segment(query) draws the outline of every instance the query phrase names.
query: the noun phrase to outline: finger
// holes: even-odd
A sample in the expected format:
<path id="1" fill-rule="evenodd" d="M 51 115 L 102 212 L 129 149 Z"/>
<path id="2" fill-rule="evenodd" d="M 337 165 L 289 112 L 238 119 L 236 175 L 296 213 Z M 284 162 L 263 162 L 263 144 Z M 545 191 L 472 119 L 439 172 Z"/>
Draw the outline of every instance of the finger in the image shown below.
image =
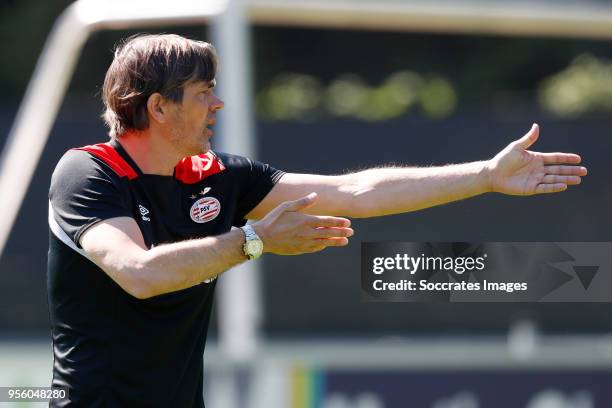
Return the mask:
<path id="1" fill-rule="evenodd" d="M 563 191 L 567 189 L 567 185 L 563 183 L 555 183 L 551 184 L 539 184 L 536 186 L 536 190 L 535 192 L 539 194 L 542 193 L 554 193 Z"/>
<path id="2" fill-rule="evenodd" d="M 351 226 L 351 220 L 342 217 L 324 216 L 310 216 L 307 224 L 314 228 L 321 227 L 338 227 L 345 228 Z"/>
<path id="3" fill-rule="evenodd" d="M 581 183 L 581 178 L 578 176 L 574 176 L 552 175 L 545 175 L 542 180 L 542 183 L 549 184 L 561 183 L 569 185 L 576 185 Z"/>
<path id="4" fill-rule="evenodd" d="M 313 234 L 315 238 L 331 238 L 350 237 L 354 235 L 354 230 L 350 228 L 322 228 L 320 227 L 315 229 Z"/>
<path id="5" fill-rule="evenodd" d="M 316 201 L 318 197 L 317 193 L 313 192 L 301 198 L 296 200 L 283 203 L 284 211 L 301 211 L 313 205 Z"/>
<path id="6" fill-rule="evenodd" d="M 570 153 L 563 153 L 557 152 L 555 153 L 539 153 L 544 160 L 544 164 L 560 164 L 564 163 L 571 164 L 577 164 L 581 162 L 581 158 L 579 155 Z"/>
<path id="7" fill-rule="evenodd" d="M 555 165 L 550 166 L 544 166 L 544 170 L 547 174 L 560 175 L 569 175 L 582 176 L 586 176 L 588 172 L 586 167 L 578 166 Z"/>
<path id="8" fill-rule="evenodd" d="M 344 237 L 339 237 L 337 238 L 317 239 L 317 240 L 325 245 L 325 247 L 329 247 L 333 246 L 335 247 L 344 246 L 348 245 L 349 241 L 348 238 Z"/>
<path id="9" fill-rule="evenodd" d="M 526 149 L 535 143 L 539 136 L 539 126 L 534 123 L 529 131 L 521 138 L 514 142 L 516 146 L 522 149 Z"/>

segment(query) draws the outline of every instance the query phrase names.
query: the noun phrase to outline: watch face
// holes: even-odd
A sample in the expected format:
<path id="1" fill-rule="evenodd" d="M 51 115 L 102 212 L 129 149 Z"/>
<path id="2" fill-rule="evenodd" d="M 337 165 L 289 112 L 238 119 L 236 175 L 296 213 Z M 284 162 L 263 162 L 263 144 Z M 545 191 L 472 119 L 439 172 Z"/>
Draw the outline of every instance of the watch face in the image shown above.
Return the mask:
<path id="1" fill-rule="evenodd" d="M 263 245 L 261 241 L 259 240 L 251 240 L 246 243 L 246 250 L 249 254 L 254 255 L 259 255 L 263 249 Z"/>

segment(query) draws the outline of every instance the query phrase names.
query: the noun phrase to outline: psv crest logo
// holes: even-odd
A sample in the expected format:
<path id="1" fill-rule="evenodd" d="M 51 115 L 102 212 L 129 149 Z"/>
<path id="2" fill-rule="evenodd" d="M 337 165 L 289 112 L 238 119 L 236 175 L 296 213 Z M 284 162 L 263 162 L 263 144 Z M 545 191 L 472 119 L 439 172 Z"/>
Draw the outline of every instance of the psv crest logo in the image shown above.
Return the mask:
<path id="1" fill-rule="evenodd" d="M 216 198 L 212 197 L 204 197 L 194 202 L 190 210 L 190 216 L 193 221 L 197 223 L 205 223 L 213 220 L 219 215 L 221 208 L 220 202 Z"/>

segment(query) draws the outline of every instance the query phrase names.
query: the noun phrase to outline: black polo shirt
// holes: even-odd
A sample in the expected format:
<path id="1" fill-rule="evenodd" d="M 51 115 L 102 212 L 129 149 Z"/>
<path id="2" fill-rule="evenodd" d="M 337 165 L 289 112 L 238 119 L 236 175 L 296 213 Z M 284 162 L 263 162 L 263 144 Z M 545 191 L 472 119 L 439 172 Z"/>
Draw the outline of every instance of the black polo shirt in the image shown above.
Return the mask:
<path id="1" fill-rule="evenodd" d="M 47 280 L 54 355 L 53 386 L 69 387 L 70 401 L 52 402 L 50 406 L 100 407 L 202 407 L 203 355 L 216 280 L 212 279 L 190 288 L 142 300 L 133 297 L 123 290 L 102 270 L 89 260 L 78 243 L 83 232 L 100 221 L 116 217 L 131 217 L 135 219 L 143 235 L 147 247 L 225 233 L 233 226 L 245 225 L 245 217 L 269 192 L 284 173 L 265 164 L 242 157 L 212 152 L 182 159 L 177 165 L 173 176 L 144 175 L 118 142 L 111 142 L 69 150 L 58 163 L 51 180 L 49 213 L 50 239 Z"/>

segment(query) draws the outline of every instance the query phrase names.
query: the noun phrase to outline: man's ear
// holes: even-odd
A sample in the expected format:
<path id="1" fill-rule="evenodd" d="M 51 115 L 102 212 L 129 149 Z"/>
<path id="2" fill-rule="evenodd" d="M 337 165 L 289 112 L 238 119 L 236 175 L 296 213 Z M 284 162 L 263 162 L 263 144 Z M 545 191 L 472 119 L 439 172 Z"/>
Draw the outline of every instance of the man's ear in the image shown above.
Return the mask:
<path id="1" fill-rule="evenodd" d="M 152 93 L 147 100 L 147 111 L 151 119 L 159 123 L 165 123 L 168 112 L 167 100 L 159 93 Z"/>

